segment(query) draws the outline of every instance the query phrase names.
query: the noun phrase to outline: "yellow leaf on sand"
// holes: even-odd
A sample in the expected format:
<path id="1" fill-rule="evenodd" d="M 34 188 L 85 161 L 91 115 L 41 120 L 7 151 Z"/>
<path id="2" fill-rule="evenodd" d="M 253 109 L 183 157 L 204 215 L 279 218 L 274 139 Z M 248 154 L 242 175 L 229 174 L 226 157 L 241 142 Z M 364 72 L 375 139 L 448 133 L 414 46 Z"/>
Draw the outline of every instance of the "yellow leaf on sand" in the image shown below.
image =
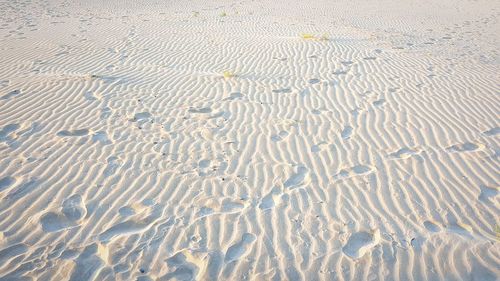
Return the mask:
<path id="1" fill-rule="evenodd" d="M 302 39 L 310 39 L 315 40 L 326 41 L 330 39 L 326 33 L 320 36 L 316 36 L 312 34 L 304 33 L 303 33 L 300 35 Z"/>
<path id="2" fill-rule="evenodd" d="M 224 71 L 223 73 L 223 77 L 227 79 L 230 78 L 234 77 L 235 75 L 233 72 L 229 71 Z"/>
<path id="3" fill-rule="evenodd" d="M 304 39 L 314 39 L 315 37 L 315 36 L 311 34 L 310 34 L 305 33 L 301 34 L 301 37 Z"/>

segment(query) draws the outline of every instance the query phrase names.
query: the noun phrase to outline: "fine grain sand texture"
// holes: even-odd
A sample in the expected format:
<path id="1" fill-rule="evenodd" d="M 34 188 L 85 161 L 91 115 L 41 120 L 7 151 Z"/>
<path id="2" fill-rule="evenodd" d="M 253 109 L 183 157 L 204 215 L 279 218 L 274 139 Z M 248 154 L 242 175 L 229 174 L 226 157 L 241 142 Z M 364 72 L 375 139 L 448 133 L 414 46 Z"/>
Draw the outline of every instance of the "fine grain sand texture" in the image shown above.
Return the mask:
<path id="1" fill-rule="evenodd" d="M 409 280 L 498 280 L 500 276 L 500 2 L 491 0 L 238 0 L 140 0 L 22 1 L 0 0 L 0 247 L 0 280 Z"/>

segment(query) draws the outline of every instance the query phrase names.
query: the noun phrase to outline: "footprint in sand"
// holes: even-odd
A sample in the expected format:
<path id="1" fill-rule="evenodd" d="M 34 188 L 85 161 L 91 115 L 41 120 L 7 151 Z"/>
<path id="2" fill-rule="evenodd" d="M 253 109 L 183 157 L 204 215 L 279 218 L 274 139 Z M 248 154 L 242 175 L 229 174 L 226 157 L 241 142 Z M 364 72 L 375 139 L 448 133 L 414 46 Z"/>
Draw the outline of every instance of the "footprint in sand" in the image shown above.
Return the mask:
<path id="1" fill-rule="evenodd" d="M 114 71 L 116 67 L 117 66 L 110 64 L 112 65 L 108 65 L 104 68 L 109 71 Z"/>
<path id="2" fill-rule="evenodd" d="M 278 134 L 274 135 L 271 136 L 271 140 L 274 142 L 278 142 L 281 141 L 286 138 L 289 134 L 287 131 L 280 131 Z"/>
<path id="3" fill-rule="evenodd" d="M 248 202 L 244 199 L 236 200 L 228 197 L 223 199 L 214 197 L 210 197 L 195 202 L 199 209 L 196 214 L 196 218 L 200 218 L 212 215 L 222 214 L 235 213 L 241 212 L 244 208 L 248 206 Z"/>
<path id="4" fill-rule="evenodd" d="M 311 111 L 312 114 L 320 115 L 321 113 L 321 109 L 314 109 L 312 110 Z"/>
<path id="5" fill-rule="evenodd" d="M 2 190 L 9 188 L 7 187 L 13 186 L 16 182 L 17 181 L 16 178 L 9 176 L 5 176 L 7 177 L 0 178 L 0 191 L 4 191 Z"/>
<path id="6" fill-rule="evenodd" d="M 279 195 L 280 192 L 278 188 L 275 187 L 271 192 L 262 198 L 259 205 L 257 206 L 262 210 L 267 210 L 273 208 L 276 204 L 276 199 Z"/>
<path id="7" fill-rule="evenodd" d="M 469 142 L 465 142 L 467 143 L 453 145 L 447 148 L 448 151 L 453 153 L 460 152 L 471 152 L 479 150 L 485 147 L 481 144 L 477 144 Z"/>
<path id="8" fill-rule="evenodd" d="M 454 222 L 456 223 L 451 223 L 447 228 L 448 231 L 456 234 L 464 236 L 471 237 L 473 233 L 473 229 L 470 225 L 458 222 Z"/>
<path id="9" fill-rule="evenodd" d="M 98 142 L 105 145 L 105 144 L 109 144 L 113 143 L 109 140 L 107 135 L 106 132 L 102 131 L 101 131 L 94 133 L 92 136 L 92 141 L 97 142 Z"/>
<path id="10" fill-rule="evenodd" d="M 441 227 L 435 222 L 427 220 L 423 223 L 425 228 L 429 231 L 434 232 L 439 232 L 441 229 Z"/>
<path id="11" fill-rule="evenodd" d="M 201 218 L 209 216 L 215 213 L 215 212 L 212 208 L 208 207 L 201 207 L 199 211 L 196 213 L 196 217 L 199 218 Z"/>
<path id="12" fill-rule="evenodd" d="M 400 87 L 392 87 L 387 90 L 391 93 L 394 93 L 400 89 Z"/>
<path id="13" fill-rule="evenodd" d="M 496 197 L 499 193 L 499 188 L 490 187 L 483 185 L 479 188 L 481 188 L 481 192 L 478 198 L 481 201 L 491 201 L 491 199 Z M 0 185 L 0 191 L 1 189 L 1 184 Z"/>
<path id="14" fill-rule="evenodd" d="M 222 100 L 225 100 L 223 101 L 229 100 L 233 100 L 240 99 L 244 97 L 240 92 L 234 92 L 230 94 L 230 96 Z"/>
<path id="15" fill-rule="evenodd" d="M 221 212 L 224 213 L 233 213 L 241 211 L 244 207 L 245 209 L 245 205 L 244 203 L 232 201 L 230 198 L 225 198 L 222 202 L 220 209 Z"/>
<path id="16" fill-rule="evenodd" d="M 105 119 L 109 118 L 111 116 L 112 112 L 112 110 L 108 107 L 104 107 L 100 109 L 102 110 L 101 111 L 100 118 L 104 120 Z"/>
<path id="17" fill-rule="evenodd" d="M 92 93 L 94 92 L 88 91 L 84 94 L 85 99 L 89 101 L 94 101 L 99 99 Z"/>
<path id="18" fill-rule="evenodd" d="M 129 235 L 139 233 L 145 230 L 149 226 L 150 220 L 146 219 L 146 221 L 137 220 L 131 219 L 132 220 L 125 221 L 112 226 L 99 235 L 99 240 L 102 242 L 106 242 L 111 240 L 112 238 L 117 237 L 124 235 Z"/>
<path id="19" fill-rule="evenodd" d="M 0 132 L 0 143 L 3 142 L 7 143 L 11 147 L 18 147 L 20 144 L 17 139 L 24 137 L 28 137 L 41 130 L 40 123 L 36 122 L 31 123 L 27 121 L 20 124 L 15 123 L 4 126 Z"/>
<path id="20" fill-rule="evenodd" d="M 14 201 L 21 199 L 35 191 L 37 191 L 40 187 L 41 186 L 38 180 L 39 179 L 34 178 L 32 179 L 19 185 L 14 188 L 7 194 L 6 199 Z"/>
<path id="21" fill-rule="evenodd" d="M 321 142 L 317 144 L 312 146 L 311 148 L 311 152 L 315 153 L 319 152 L 327 146 L 327 143 L 323 141 L 324 142 Z"/>
<path id="22" fill-rule="evenodd" d="M 310 84 L 315 84 L 320 83 L 320 80 L 316 78 L 312 78 L 314 79 L 309 79 L 308 82 Z"/>
<path id="23" fill-rule="evenodd" d="M 372 103 L 374 105 L 372 106 L 378 107 L 383 105 L 386 101 L 385 99 L 380 99 L 378 100 L 377 100 Z"/>
<path id="24" fill-rule="evenodd" d="M 346 75 L 348 72 L 348 70 L 337 70 L 332 73 L 333 74 L 337 76 L 344 75 Z"/>
<path id="25" fill-rule="evenodd" d="M 100 243 L 92 243 L 84 248 L 82 252 L 81 249 L 75 250 L 66 250 L 64 253 L 67 260 L 72 258 L 73 266 L 70 277 L 69 275 L 67 280 L 90 280 L 95 279 L 95 274 L 101 270 L 106 265 L 109 260 L 110 254 L 109 248 L 104 245 Z"/>
<path id="26" fill-rule="evenodd" d="M 107 159 L 107 163 L 108 163 L 104 171 L 103 172 L 104 177 L 108 177 L 114 174 L 122 164 L 122 162 L 119 158 L 115 156 L 112 156 Z"/>
<path id="27" fill-rule="evenodd" d="M 243 233 L 241 240 L 235 244 L 234 244 L 227 249 L 224 260 L 227 264 L 228 263 L 235 261 L 239 259 L 248 253 L 252 245 L 256 239 L 256 235 L 249 233 L 245 233 L 244 235 Z"/>
<path id="28" fill-rule="evenodd" d="M 262 210 L 267 210 L 273 208 L 275 205 L 275 198 L 274 194 L 270 193 L 261 199 L 261 201 L 258 207 Z"/>
<path id="29" fill-rule="evenodd" d="M 345 126 L 341 133 L 341 135 L 342 139 L 346 139 L 350 138 L 353 132 L 353 128 L 350 126 Z"/>
<path id="30" fill-rule="evenodd" d="M 227 161 L 223 158 L 217 158 L 212 160 L 208 159 L 204 159 L 200 160 L 197 164 L 195 164 L 193 168 L 196 169 L 199 175 L 202 176 L 212 175 L 212 176 L 216 174 L 220 175 L 224 174 L 224 173 L 228 166 L 229 165 Z"/>
<path id="31" fill-rule="evenodd" d="M 209 119 L 222 118 L 226 119 L 226 120 L 230 118 L 230 114 L 229 112 L 221 111 L 217 113 L 215 113 L 209 117 L 207 118 Z"/>
<path id="32" fill-rule="evenodd" d="M 0 98 L 2 100 L 6 100 L 12 98 L 21 94 L 21 91 L 19 90 L 14 90 L 4 95 Z"/>
<path id="33" fill-rule="evenodd" d="M 133 207 L 129 206 L 124 206 L 119 209 L 118 212 L 120 215 L 121 216 L 125 218 L 128 217 L 135 215 L 136 215 L 136 211 Z"/>
<path id="34" fill-rule="evenodd" d="M 26 244 L 20 243 L 21 244 L 16 244 L 1 250 L 0 251 L 0 264 L 4 265 L 16 257 L 17 257 L 27 252 L 29 248 Z"/>
<path id="35" fill-rule="evenodd" d="M 78 129 L 74 130 L 64 130 L 57 133 L 58 136 L 63 137 L 75 137 L 84 136 L 89 134 L 89 130 L 87 129 Z"/>
<path id="36" fill-rule="evenodd" d="M 165 275 L 160 278 L 162 280 L 200 280 L 199 275 L 201 270 L 205 267 L 207 262 L 206 255 L 201 252 L 196 252 L 189 250 L 185 249 L 177 253 L 171 257 L 166 260 L 166 262 L 169 268 L 174 268 L 175 270 Z"/>
<path id="37" fill-rule="evenodd" d="M 363 231 L 354 233 L 350 236 L 348 241 L 342 249 L 344 254 L 345 254 L 353 259 L 357 259 L 361 258 L 371 249 L 379 244 L 381 239 L 379 230 L 376 230 L 372 232 L 367 232 Z"/>
<path id="38" fill-rule="evenodd" d="M 292 92 L 291 88 L 279 88 L 281 89 L 275 89 L 271 91 L 274 93 L 290 93 Z"/>
<path id="39" fill-rule="evenodd" d="M 303 166 L 299 166 L 296 172 L 291 175 L 284 183 L 284 188 L 291 189 L 306 185 L 309 183 L 309 172 L 307 168 Z"/>
<path id="40" fill-rule="evenodd" d="M 211 160 L 209 159 L 203 159 L 198 162 L 198 166 L 200 170 L 202 170 L 208 168 L 210 166 Z"/>
<path id="41" fill-rule="evenodd" d="M 369 61 L 375 60 L 378 58 L 371 56 L 367 57 L 365 57 L 362 59 Z"/>
<path id="42" fill-rule="evenodd" d="M 404 147 L 406 148 L 402 148 L 397 151 L 390 154 L 389 156 L 392 158 L 400 159 L 404 159 L 408 158 L 417 153 L 417 151 Z"/>
<path id="43" fill-rule="evenodd" d="M 500 132 L 500 127 L 496 127 L 494 128 L 493 128 L 487 131 L 486 131 L 482 133 L 486 135 L 487 136 L 495 136 L 499 134 Z"/>
<path id="44" fill-rule="evenodd" d="M 0 142 L 4 141 L 9 139 L 9 135 L 14 132 L 20 128 L 20 125 L 18 124 L 9 124 L 5 126 L 4 126 L 2 130 L 0 132 Z"/>
<path id="45" fill-rule="evenodd" d="M 342 169 L 339 173 L 334 176 L 334 179 L 344 179 L 356 176 L 360 176 L 369 174 L 373 172 L 374 168 L 370 166 L 364 165 L 357 165 L 350 168 L 344 169 Z"/>
<path id="46" fill-rule="evenodd" d="M 202 108 L 191 108 L 187 111 L 190 113 L 199 114 L 207 114 L 212 112 L 212 109 L 209 107 L 204 107 Z"/>
<path id="47" fill-rule="evenodd" d="M 131 120 L 132 122 L 149 121 L 153 118 L 152 114 L 148 112 L 139 112 L 141 113 L 136 113 L 132 119 Z"/>
<path id="48" fill-rule="evenodd" d="M 83 203 L 81 195 L 73 195 L 64 201 L 62 207 L 60 211 L 53 212 L 49 212 L 45 214 L 41 217 L 40 221 L 42 228 L 45 232 L 56 232 L 78 226 L 80 221 L 86 216 L 87 210 Z"/>

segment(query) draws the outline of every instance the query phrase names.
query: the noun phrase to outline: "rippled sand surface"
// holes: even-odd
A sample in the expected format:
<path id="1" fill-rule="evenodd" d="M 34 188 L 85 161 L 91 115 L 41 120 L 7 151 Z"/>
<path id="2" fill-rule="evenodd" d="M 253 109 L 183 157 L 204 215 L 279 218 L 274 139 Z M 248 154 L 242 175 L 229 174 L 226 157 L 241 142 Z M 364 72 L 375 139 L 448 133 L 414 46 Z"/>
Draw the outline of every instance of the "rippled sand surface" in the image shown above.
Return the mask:
<path id="1" fill-rule="evenodd" d="M 499 212 L 500 154 L 500 2 L 487 0 L 401 0 L 353 0 L 155 1 L 151 0 L 17 1 L 0 0 L 0 219 L 0 280 L 498 280 L 500 276 Z"/>

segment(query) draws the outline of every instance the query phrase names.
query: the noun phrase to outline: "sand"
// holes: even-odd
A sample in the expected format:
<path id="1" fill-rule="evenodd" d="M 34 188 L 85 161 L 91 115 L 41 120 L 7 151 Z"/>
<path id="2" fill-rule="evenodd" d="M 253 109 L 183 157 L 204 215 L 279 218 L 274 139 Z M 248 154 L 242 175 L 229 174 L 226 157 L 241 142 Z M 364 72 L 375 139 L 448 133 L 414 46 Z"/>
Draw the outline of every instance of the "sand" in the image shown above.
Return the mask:
<path id="1" fill-rule="evenodd" d="M 500 150 L 500 2 L 489 0 L 374 0 L 303 1 L 295 0 L 214 1 L 116 1 L 14 1 L 2 0 L 0 19 L 0 280 L 498 280 L 500 276 L 499 160 Z"/>

